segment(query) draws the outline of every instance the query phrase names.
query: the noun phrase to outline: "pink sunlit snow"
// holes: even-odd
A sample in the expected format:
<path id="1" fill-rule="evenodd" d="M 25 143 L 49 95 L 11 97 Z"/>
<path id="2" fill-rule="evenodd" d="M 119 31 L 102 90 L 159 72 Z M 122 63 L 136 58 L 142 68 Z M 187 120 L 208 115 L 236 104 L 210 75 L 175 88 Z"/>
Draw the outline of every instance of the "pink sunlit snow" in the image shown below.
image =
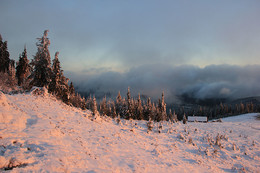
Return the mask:
<path id="1" fill-rule="evenodd" d="M 0 170 L 14 172 L 127 172 L 229 172 L 259 172 L 260 168 L 260 122 L 254 117 L 258 114 L 248 114 L 222 119 L 223 122 L 212 122 L 204 123 L 188 122 L 188 124 L 163 122 L 161 132 L 158 133 L 159 124 L 155 123 L 152 131 L 147 133 L 147 121 L 127 120 L 123 120 L 117 125 L 117 121 L 107 117 L 93 117 L 90 111 L 83 111 L 79 109 L 71 107 L 57 100 L 46 92 L 39 95 L 34 93 L 10 95 L 0 92 Z"/>

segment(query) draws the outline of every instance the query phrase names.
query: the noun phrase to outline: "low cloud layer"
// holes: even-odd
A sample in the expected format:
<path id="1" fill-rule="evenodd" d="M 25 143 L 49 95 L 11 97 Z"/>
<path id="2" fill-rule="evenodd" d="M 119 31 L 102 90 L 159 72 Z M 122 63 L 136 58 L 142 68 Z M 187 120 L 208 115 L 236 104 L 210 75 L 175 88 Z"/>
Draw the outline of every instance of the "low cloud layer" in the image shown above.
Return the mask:
<path id="1" fill-rule="evenodd" d="M 83 74 L 70 72 L 67 74 L 78 88 L 79 91 L 94 94 L 98 97 L 106 95 L 111 98 L 115 98 L 119 90 L 124 97 L 128 86 L 129 86 L 132 92 L 132 96 L 135 96 L 139 93 L 146 95 L 155 99 L 159 98 L 163 90 L 164 91 L 168 102 L 176 102 L 179 95 L 184 95 L 200 99 L 219 98 L 236 98 L 254 96 L 260 96 L 260 66 L 258 65 L 243 66 L 221 65 L 215 65 L 207 66 L 204 68 L 200 68 L 196 66 L 178 66 L 174 67 L 161 64 L 157 65 L 145 65 L 133 68 L 131 68 L 128 72 L 122 73 L 111 71 L 107 71 L 95 69 L 95 74 L 91 73 Z"/>

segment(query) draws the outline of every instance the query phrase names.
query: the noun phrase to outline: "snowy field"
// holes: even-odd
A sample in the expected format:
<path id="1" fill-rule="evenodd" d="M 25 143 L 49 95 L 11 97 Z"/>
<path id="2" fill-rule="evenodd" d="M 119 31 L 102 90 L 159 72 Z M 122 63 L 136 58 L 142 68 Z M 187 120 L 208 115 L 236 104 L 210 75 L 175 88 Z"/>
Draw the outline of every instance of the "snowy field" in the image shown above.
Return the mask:
<path id="1" fill-rule="evenodd" d="M 260 172 L 260 121 L 255 118 L 256 114 L 247 114 L 223 119 L 222 122 L 196 123 L 190 123 L 186 124 L 178 123 L 171 124 L 166 122 L 162 123 L 162 129 L 158 129 L 158 124 L 155 124 L 152 132 L 147 133 L 147 121 L 129 121 L 123 120 L 117 125 L 117 121 L 107 117 L 97 117 L 93 118 L 90 112 L 70 107 L 50 96 L 46 92 L 42 95 L 26 94 L 8 95 L 0 92 L 0 172 L 85 172 L 89 173 L 100 172 L 135 172 L 139 173 L 150 172 L 160 172 L 160 173 L 171 172 Z"/>

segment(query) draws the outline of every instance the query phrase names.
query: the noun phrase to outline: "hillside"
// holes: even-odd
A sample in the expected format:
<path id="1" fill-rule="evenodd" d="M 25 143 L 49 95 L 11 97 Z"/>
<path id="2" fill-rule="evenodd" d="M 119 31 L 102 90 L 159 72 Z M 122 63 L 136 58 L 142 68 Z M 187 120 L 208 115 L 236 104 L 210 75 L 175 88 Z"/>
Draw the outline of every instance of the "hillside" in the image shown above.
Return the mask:
<path id="1" fill-rule="evenodd" d="M 108 117 L 93 117 L 89 111 L 83 111 L 79 109 L 73 108 L 57 100 L 45 91 L 40 92 L 35 89 L 33 92 L 25 94 L 8 95 L 0 92 L 0 171 L 7 172 L 92 172 L 195 172 L 259 172 L 260 168 L 260 122 L 255 119 L 256 114 L 247 114 L 223 119 L 223 122 L 195 123 L 181 124 L 183 123 L 176 123 L 172 124 L 167 122 L 162 123 L 162 129 L 158 129 L 159 124 L 155 124 L 152 132 L 147 133 L 146 121 L 130 121 L 122 120 L 119 124 L 114 120 Z"/>

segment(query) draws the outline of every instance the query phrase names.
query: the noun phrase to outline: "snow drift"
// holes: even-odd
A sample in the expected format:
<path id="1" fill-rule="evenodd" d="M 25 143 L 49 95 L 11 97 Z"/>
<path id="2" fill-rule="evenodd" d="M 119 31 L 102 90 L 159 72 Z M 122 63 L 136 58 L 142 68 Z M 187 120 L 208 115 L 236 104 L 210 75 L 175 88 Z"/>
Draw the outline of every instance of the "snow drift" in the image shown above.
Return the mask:
<path id="1" fill-rule="evenodd" d="M 108 117 L 93 118 L 91 112 L 82 110 L 68 106 L 57 100 L 52 96 L 45 92 L 36 92 L 39 94 L 33 94 L 35 90 L 27 94 L 8 95 L 0 92 L 0 171 L 22 172 L 26 172 L 30 171 L 35 172 L 234 172 L 259 172 L 260 168 L 260 121 L 255 120 L 255 114 L 249 114 L 223 119 L 222 123 L 218 122 L 200 123 L 187 123 L 189 124 L 176 123 L 172 124 L 167 122 L 159 123 L 155 123 L 152 131 L 147 132 L 147 121 L 131 121 L 122 120 L 118 123 L 114 120 Z"/>

